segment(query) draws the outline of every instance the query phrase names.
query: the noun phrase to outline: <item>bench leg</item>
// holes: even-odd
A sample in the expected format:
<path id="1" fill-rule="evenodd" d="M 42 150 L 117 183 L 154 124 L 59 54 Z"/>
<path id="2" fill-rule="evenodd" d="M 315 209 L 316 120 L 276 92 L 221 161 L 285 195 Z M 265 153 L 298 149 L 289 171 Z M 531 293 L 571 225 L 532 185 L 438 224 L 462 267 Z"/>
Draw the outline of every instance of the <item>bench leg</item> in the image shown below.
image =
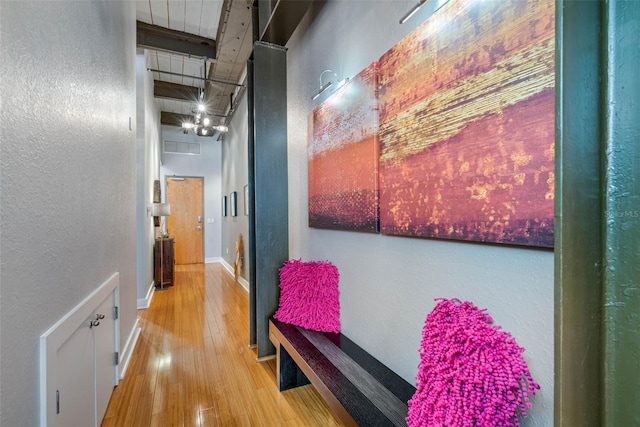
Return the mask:
<path id="1" fill-rule="evenodd" d="M 282 391 L 311 383 L 309 380 L 296 364 L 293 359 L 284 348 L 282 345 L 277 345 L 277 375 L 279 391 Z"/>

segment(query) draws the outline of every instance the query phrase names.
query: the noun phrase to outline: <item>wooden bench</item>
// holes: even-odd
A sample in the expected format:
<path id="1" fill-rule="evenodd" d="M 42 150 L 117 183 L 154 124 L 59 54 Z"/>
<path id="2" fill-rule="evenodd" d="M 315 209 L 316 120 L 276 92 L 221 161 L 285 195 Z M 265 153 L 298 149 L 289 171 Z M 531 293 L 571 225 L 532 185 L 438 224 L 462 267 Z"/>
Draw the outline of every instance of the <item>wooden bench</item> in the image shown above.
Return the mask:
<path id="1" fill-rule="evenodd" d="M 316 332 L 272 319 L 269 323 L 269 336 L 277 351 L 277 383 L 280 391 L 311 383 L 318 391 L 341 421 L 348 426 L 406 426 L 405 420 L 408 410 L 407 402 L 415 392 L 415 388 L 342 334 Z"/>

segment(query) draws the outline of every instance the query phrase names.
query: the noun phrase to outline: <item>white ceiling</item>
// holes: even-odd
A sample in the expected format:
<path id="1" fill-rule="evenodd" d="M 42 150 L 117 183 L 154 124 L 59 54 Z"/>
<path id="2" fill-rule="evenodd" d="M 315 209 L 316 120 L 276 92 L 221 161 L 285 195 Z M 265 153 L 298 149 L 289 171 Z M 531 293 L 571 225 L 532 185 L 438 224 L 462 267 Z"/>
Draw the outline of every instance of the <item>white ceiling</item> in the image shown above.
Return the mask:
<path id="1" fill-rule="evenodd" d="M 146 0 L 144 1 L 137 1 L 137 19 L 143 22 L 175 30 L 189 33 L 212 39 L 216 38 L 217 32 L 223 1 L 215 0 Z"/>
<path id="2" fill-rule="evenodd" d="M 205 59 L 171 52 L 147 49 L 147 68 L 185 75 L 181 76 L 154 72 L 154 79 L 204 89 L 204 81 L 193 77 L 208 78 L 226 82 L 243 83 L 245 67 L 252 48 L 251 17 L 251 0 L 230 0 L 226 2 L 219 0 L 137 0 L 137 20 L 147 23 L 216 40 L 217 50 L 217 58 L 207 58 L 205 71 Z M 230 94 L 237 95 L 237 86 L 229 85 L 210 81 L 206 88 L 210 113 L 220 116 L 226 116 L 231 107 L 230 102 Z M 162 111 L 184 114 L 192 114 L 193 103 L 167 99 L 159 99 Z"/>

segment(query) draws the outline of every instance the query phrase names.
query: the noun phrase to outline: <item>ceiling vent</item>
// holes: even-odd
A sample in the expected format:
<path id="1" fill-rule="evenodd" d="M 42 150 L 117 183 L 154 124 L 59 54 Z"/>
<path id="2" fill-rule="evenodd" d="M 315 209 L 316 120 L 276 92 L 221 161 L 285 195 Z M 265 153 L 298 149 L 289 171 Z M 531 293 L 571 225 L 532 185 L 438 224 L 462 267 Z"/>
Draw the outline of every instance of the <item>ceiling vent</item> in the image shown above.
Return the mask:
<path id="1" fill-rule="evenodd" d="M 177 141 L 167 140 L 163 140 L 163 152 L 166 153 L 179 154 L 196 155 L 200 155 L 200 143 L 188 142 Z"/>

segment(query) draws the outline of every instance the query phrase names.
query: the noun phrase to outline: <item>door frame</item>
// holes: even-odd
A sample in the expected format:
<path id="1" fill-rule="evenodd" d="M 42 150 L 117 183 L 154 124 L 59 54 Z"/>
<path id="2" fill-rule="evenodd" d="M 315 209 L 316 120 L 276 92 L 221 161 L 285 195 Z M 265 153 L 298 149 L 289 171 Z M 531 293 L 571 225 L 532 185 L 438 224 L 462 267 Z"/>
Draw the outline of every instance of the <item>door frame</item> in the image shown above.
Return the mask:
<path id="1" fill-rule="evenodd" d="M 202 227 L 203 227 L 201 236 L 202 242 L 202 262 L 205 263 L 205 245 L 206 217 L 205 212 L 206 208 L 205 201 L 205 177 L 201 175 L 179 175 L 175 174 L 171 175 L 165 173 L 161 182 L 161 194 L 164 194 L 164 199 L 166 203 L 170 203 L 168 200 L 168 195 L 166 183 L 167 179 L 171 179 L 176 178 L 176 180 L 183 180 L 187 178 L 197 178 L 202 180 L 202 192 L 201 196 L 202 204 L 202 219 L 203 217 Z"/>

